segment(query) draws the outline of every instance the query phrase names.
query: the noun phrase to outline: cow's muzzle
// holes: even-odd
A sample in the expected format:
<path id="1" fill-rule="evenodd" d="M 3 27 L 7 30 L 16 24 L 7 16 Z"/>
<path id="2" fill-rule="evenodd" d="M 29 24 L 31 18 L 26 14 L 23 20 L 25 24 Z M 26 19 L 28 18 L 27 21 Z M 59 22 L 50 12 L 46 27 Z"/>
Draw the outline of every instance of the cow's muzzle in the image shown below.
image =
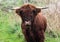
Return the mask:
<path id="1" fill-rule="evenodd" d="M 25 21 L 25 25 L 28 26 L 32 25 L 31 24 L 31 21 Z"/>

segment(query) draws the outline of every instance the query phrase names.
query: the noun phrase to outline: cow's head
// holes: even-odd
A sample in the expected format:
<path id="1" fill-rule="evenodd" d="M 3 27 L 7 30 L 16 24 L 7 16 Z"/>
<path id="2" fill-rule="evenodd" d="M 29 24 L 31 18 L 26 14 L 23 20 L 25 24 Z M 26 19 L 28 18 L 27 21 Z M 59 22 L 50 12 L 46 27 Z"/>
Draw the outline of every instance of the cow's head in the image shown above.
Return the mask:
<path id="1" fill-rule="evenodd" d="M 18 9 L 16 9 L 16 13 L 20 16 L 21 16 L 23 24 L 24 22 L 25 24 L 26 25 L 31 25 L 31 23 L 34 19 L 36 15 L 40 12 L 41 12 L 41 9 L 35 7 L 35 6 L 28 4 L 26 5 L 25 5 Z"/>
<path id="2" fill-rule="evenodd" d="M 22 24 L 23 23 L 26 25 L 31 25 L 31 24 L 33 21 L 36 15 L 41 12 L 41 9 L 46 9 L 44 8 L 38 8 L 32 5 L 28 4 L 27 5 L 23 5 L 22 7 L 16 9 L 16 13 L 20 16 L 21 16 L 22 20 Z"/>

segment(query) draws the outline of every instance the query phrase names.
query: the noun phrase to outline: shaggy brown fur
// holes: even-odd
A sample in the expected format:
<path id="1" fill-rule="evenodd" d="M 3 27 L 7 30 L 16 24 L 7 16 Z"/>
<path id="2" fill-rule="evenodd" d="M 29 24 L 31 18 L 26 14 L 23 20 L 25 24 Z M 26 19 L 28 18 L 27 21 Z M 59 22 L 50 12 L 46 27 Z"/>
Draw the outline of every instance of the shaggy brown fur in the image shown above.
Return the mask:
<path id="1" fill-rule="evenodd" d="M 21 15 L 22 21 L 22 25 L 21 23 L 22 30 L 27 42 L 44 42 L 44 33 L 46 29 L 47 23 L 45 18 L 41 13 L 41 9 L 35 7 L 35 6 L 28 4 L 26 5 L 24 5 L 20 8 L 16 10 L 16 12 L 20 17 Z"/>

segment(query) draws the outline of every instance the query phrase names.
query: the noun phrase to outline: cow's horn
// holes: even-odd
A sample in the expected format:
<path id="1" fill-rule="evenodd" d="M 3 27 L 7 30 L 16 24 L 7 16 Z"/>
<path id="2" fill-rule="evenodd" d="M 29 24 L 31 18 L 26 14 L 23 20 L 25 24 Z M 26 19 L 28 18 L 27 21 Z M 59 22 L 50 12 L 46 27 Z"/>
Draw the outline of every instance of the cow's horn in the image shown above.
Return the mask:
<path id="1" fill-rule="evenodd" d="M 10 10 L 15 10 L 21 8 L 19 7 L 14 7 Z"/>
<path id="2" fill-rule="evenodd" d="M 36 7 L 42 9 L 47 9 L 49 7 Z"/>

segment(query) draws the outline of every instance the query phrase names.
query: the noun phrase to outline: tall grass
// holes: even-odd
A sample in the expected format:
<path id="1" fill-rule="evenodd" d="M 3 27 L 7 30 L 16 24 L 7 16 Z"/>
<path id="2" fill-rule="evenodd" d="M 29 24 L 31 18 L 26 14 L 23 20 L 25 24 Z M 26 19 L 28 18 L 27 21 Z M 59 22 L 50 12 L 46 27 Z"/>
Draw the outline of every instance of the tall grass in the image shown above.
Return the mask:
<path id="1" fill-rule="evenodd" d="M 13 14 L 11 13 L 5 13 L 1 11 L 0 12 L 0 42 L 23 42 L 24 41 L 24 37 L 22 33 L 21 26 L 21 20 L 18 16 Z M 14 17 L 16 16 L 17 18 Z"/>
<path id="2" fill-rule="evenodd" d="M 7 12 L 4 10 L 4 11 L 2 11 L 0 10 L 0 42 L 25 42 L 24 34 L 23 36 L 22 29 L 21 29 L 21 22 L 22 22 L 20 17 L 13 12 L 11 12 L 11 13 Z M 57 5 L 54 0 L 54 2 L 56 4 L 56 6 L 52 4 L 52 7 L 51 4 L 50 4 L 51 2 L 50 1 L 52 1 L 53 4 L 53 0 L 50 0 L 50 1 L 48 0 L 46 1 L 46 0 L 43 0 L 43 1 L 38 1 L 36 0 L 36 2 L 35 2 L 35 0 L 33 2 L 30 3 L 36 4 L 37 6 L 45 6 L 45 4 L 47 4 L 47 6 L 49 6 L 49 9 L 48 10 L 45 10 L 43 12 L 46 11 L 46 14 L 44 13 L 45 16 L 46 16 L 47 19 L 47 22 L 48 22 L 48 27 L 47 27 L 47 31 L 45 32 L 45 42 L 60 42 L 60 22 L 59 21 L 60 21 L 60 15 L 59 14 L 60 12 L 59 12 L 59 7 L 57 7 Z M 7 7 L 9 6 L 12 5 L 12 7 L 15 7 L 15 6 L 21 6 L 23 3 L 22 3 L 22 0 L 17 1 L 17 2 L 15 0 L 14 5 L 11 2 L 10 3 L 7 1 L 8 4 L 4 3 L 5 1 L 3 0 L 4 2 L 2 2 L 3 4 L 2 6 L 0 6 L 2 9 L 3 7 Z M 57 8 L 57 11 L 56 11 L 56 8 Z M 60 5 L 58 4 L 58 6 Z M 38 2 L 36 3 L 36 2 Z M 46 2 L 44 3 L 44 2 Z M 15 4 L 17 4 L 15 5 Z M 2 7 L 2 6 L 4 6 Z M 52 9 L 54 9 L 52 10 Z M 16 2 L 16 3 L 15 2 Z M 49 5 L 50 5 L 50 6 Z M 55 6 L 55 7 L 54 6 Z M 53 12 L 53 13 L 52 13 Z"/>
<path id="3" fill-rule="evenodd" d="M 17 14 L 13 13 L 8 13 L 1 11 L 0 12 L 0 42 L 25 42 L 25 40 L 24 36 L 22 32 L 21 25 L 21 19 Z M 58 37 L 59 41 L 55 38 L 51 36 L 46 32 L 45 35 L 45 42 L 57 42 L 58 41 L 59 42 L 60 41 L 60 37 L 59 39 Z"/>

